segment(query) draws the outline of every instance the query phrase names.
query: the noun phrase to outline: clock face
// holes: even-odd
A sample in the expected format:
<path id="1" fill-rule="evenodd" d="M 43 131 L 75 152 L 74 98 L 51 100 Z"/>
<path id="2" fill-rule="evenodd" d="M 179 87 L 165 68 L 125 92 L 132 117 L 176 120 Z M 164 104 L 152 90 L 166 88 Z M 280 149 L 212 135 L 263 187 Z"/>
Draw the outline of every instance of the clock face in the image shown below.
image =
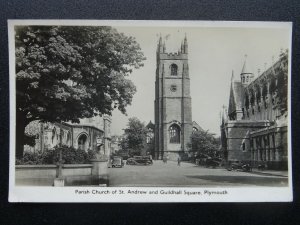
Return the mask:
<path id="1" fill-rule="evenodd" d="M 177 86 L 175 85 L 171 85 L 170 89 L 172 92 L 176 92 L 177 88 Z"/>

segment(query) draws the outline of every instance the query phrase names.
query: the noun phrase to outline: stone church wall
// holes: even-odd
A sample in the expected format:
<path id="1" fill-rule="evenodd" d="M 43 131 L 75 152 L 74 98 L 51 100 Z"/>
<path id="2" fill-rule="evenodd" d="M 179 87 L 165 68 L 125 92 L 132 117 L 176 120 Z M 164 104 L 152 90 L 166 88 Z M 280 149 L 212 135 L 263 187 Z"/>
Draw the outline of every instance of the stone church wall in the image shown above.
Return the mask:
<path id="1" fill-rule="evenodd" d="M 269 124 L 265 122 L 255 122 L 255 123 L 251 121 L 230 121 L 227 123 L 226 132 L 227 133 L 228 159 L 226 159 L 230 162 L 237 161 L 251 161 L 250 144 L 250 132 L 260 128 L 264 128 Z"/>

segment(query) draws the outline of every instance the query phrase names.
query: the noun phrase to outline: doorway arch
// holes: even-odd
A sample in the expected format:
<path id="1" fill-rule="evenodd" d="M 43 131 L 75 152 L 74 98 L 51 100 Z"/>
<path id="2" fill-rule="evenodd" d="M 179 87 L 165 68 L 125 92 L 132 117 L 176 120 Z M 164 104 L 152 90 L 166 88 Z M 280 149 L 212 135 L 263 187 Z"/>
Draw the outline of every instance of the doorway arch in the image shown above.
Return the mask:
<path id="1" fill-rule="evenodd" d="M 77 140 L 78 148 L 78 149 L 82 150 L 87 151 L 88 147 L 88 135 L 84 133 L 83 133 L 79 135 Z"/>

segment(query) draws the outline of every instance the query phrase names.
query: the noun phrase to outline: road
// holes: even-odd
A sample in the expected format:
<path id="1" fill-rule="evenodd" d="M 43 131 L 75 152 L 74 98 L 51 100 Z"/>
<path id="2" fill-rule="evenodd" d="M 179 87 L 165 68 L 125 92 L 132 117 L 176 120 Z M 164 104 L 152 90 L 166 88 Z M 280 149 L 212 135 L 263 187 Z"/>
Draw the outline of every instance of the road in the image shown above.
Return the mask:
<path id="1" fill-rule="evenodd" d="M 182 162 L 178 167 L 176 162 L 168 161 L 166 165 L 161 161 L 154 161 L 153 165 L 149 166 L 144 166 L 126 165 L 122 168 L 108 168 L 109 178 L 109 186 L 119 187 L 124 186 L 131 187 L 135 186 L 140 187 L 167 187 L 165 186 L 182 187 L 184 186 L 189 187 L 198 186 L 213 187 L 224 186 L 228 187 L 243 186 L 274 186 L 278 187 L 287 186 L 288 182 L 288 178 L 283 176 L 278 176 L 253 172 L 248 172 L 228 171 L 222 168 L 218 168 L 214 169 L 201 167 L 191 163 Z"/>

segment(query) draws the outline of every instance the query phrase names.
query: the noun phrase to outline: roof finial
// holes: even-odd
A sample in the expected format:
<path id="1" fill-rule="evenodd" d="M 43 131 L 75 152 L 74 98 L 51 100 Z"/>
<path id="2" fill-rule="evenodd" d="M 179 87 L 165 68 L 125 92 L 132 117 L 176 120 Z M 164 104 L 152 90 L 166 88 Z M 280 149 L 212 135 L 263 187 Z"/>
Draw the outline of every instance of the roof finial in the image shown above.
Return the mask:
<path id="1" fill-rule="evenodd" d="M 244 56 L 245 60 L 244 58 L 244 64 L 243 65 L 241 74 L 247 74 L 251 72 L 247 71 L 248 70 L 247 65 L 247 56 L 249 55 L 245 54 Z"/>
<path id="2" fill-rule="evenodd" d="M 184 45 L 184 52 L 182 52 L 187 54 L 188 52 L 188 46 L 186 34 L 185 32 Z"/>
<path id="3" fill-rule="evenodd" d="M 234 70 L 232 70 L 231 82 L 233 82 L 235 78 L 234 77 Z"/>

